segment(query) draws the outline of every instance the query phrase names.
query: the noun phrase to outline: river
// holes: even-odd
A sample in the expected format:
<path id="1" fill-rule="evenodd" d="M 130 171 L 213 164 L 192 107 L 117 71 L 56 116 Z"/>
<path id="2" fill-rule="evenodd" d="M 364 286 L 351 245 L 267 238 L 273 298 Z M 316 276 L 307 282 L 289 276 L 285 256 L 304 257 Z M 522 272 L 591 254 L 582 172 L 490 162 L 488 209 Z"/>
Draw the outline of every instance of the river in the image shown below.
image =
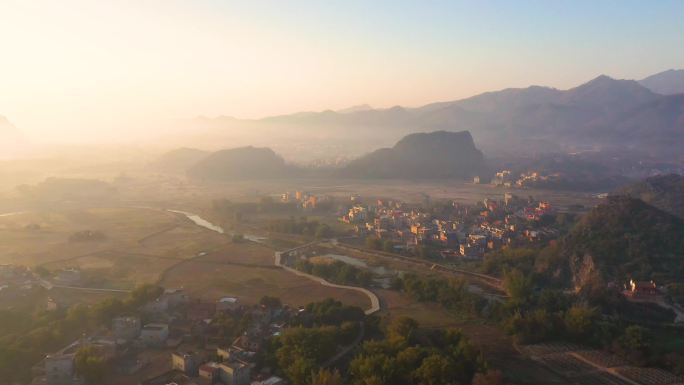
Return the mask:
<path id="1" fill-rule="evenodd" d="M 216 232 L 222 234 L 234 235 L 236 233 L 227 232 L 220 226 L 214 224 L 196 214 L 184 211 L 167 209 L 167 211 L 183 215 L 197 225 Z M 264 243 L 268 238 L 250 234 L 243 234 L 244 238 L 250 241 L 258 243 Z"/>

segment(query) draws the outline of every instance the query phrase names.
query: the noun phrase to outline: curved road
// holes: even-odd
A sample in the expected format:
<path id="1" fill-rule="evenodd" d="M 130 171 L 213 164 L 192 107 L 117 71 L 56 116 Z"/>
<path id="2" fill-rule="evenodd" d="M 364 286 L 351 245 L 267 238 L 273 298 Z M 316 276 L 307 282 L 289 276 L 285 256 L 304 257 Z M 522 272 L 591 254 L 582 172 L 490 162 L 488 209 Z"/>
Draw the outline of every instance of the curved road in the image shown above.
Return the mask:
<path id="1" fill-rule="evenodd" d="M 342 285 L 332 283 L 322 278 L 296 270 L 286 265 L 281 262 L 281 257 L 283 253 L 288 253 L 307 246 L 300 246 L 300 247 L 282 252 L 275 252 L 275 265 L 299 276 L 305 277 L 311 280 L 318 282 L 324 286 L 357 291 L 367 296 L 370 300 L 371 304 L 370 308 L 365 310 L 366 315 L 374 314 L 380 310 L 380 301 L 377 295 L 369 290 L 361 287 Z"/>

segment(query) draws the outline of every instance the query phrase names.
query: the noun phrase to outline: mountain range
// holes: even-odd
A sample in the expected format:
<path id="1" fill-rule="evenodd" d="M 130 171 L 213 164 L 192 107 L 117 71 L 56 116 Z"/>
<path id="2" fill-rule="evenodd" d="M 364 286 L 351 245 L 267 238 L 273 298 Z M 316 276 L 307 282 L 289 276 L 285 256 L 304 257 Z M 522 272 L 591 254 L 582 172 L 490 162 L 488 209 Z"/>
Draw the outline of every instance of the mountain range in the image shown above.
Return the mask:
<path id="1" fill-rule="evenodd" d="M 365 105 L 339 111 L 306 112 L 254 120 L 242 120 L 233 118 L 201 119 L 204 135 L 238 134 L 251 135 L 253 140 L 284 138 L 283 132 L 291 141 L 306 138 L 312 142 L 328 139 L 344 146 L 345 151 L 355 151 L 356 156 L 378 147 L 385 147 L 407 134 L 439 130 L 452 131 L 470 131 L 475 140 L 485 153 L 514 154 L 544 153 L 561 151 L 610 150 L 637 152 L 663 157 L 683 157 L 681 150 L 684 140 L 684 70 L 670 70 L 639 80 L 620 80 L 602 75 L 588 82 L 566 90 L 537 86 L 489 92 L 461 100 L 435 103 L 416 108 L 395 107 L 384 109 L 372 109 Z"/>

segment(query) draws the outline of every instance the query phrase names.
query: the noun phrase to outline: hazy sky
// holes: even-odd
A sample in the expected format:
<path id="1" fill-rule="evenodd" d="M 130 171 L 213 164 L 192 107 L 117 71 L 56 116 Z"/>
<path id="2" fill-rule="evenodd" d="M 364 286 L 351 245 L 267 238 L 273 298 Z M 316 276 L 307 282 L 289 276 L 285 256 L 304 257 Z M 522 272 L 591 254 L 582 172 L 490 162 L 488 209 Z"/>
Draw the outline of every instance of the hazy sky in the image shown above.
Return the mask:
<path id="1" fill-rule="evenodd" d="M 396 105 L 416 106 L 434 101 L 456 99 L 485 91 L 536 84 L 567 88 L 603 73 L 620 78 L 638 78 L 670 68 L 684 68 L 684 1 L 547 1 L 331 1 L 300 1 L 44 0 L 0 0 L 0 112 L 33 137 L 53 139 L 85 139 L 121 137 L 163 127 L 167 120 L 204 115 L 255 117 L 306 110 L 337 109 L 364 102 L 381 108 Z"/>

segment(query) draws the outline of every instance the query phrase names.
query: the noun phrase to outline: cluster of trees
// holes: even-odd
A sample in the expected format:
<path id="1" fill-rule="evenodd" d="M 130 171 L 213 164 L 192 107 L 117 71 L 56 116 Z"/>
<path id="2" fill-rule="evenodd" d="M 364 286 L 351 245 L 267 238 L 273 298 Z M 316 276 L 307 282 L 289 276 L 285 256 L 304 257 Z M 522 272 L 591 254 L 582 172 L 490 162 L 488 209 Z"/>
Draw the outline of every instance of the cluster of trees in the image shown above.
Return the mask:
<path id="1" fill-rule="evenodd" d="M 276 232 L 309 236 L 313 236 L 318 239 L 331 237 L 335 234 L 333 230 L 328 224 L 322 224 L 314 220 L 309 221 L 306 217 L 300 217 L 298 220 L 293 217 L 286 219 L 279 219 L 270 221 L 267 226 L 268 230 Z"/>
<path id="2" fill-rule="evenodd" d="M 387 252 L 389 253 L 394 252 L 394 244 L 391 240 L 387 239 L 384 240 L 380 238 L 374 236 L 370 236 L 365 239 L 365 246 L 369 249 Z"/>
<path id="3" fill-rule="evenodd" d="M 447 279 L 432 277 L 422 277 L 415 274 L 404 274 L 401 278 L 395 278 L 392 283 L 392 288 L 396 290 L 400 290 L 412 297 L 414 299 L 421 302 L 433 302 L 438 303 L 448 310 L 464 312 L 471 314 L 479 314 L 487 304 L 486 300 L 468 291 L 466 280 L 454 278 Z"/>
<path id="4" fill-rule="evenodd" d="M 614 279 L 625 281 L 633 277 L 640 280 L 655 280 L 660 283 L 679 282 L 684 274 L 684 266 L 681 262 L 681 257 L 684 253 L 684 219 L 662 211 L 638 199 L 621 196 L 613 196 L 584 216 L 562 242 L 564 254 L 571 256 L 592 255 L 595 263 L 607 280 Z"/>
<path id="5" fill-rule="evenodd" d="M 340 325 L 345 322 L 360 322 L 364 320 L 365 315 L 362 309 L 356 306 L 346 305 L 339 301 L 329 298 L 325 300 L 308 304 L 305 308 L 305 313 L 299 317 L 302 323 L 310 325 Z"/>
<path id="6" fill-rule="evenodd" d="M 486 371 L 487 367 L 481 354 L 458 329 L 422 330 L 415 320 L 403 317 L 395 319 L 385 328 L 383 338 L 365 342 L 360 353 L 349 364 L 349 374 L 353 385 L 400 385 L 421 384 L 432 385 L 455 384 L 470 384 L 476 373 Z"/>
<path id="7" fill-rule="evenodd" d="M 609 350 L 627 359 L 636 365 L 663 364 L 671 369 L 684 369 L 681 363 L 666 361 L 674 356 L 663 351 L 662 346 L 658 346 L 651 332 L 645 327 L 629 322 L 629 312 L 636 311 L 617 294 L 612 299 L 609 293 L 586 295 L 571 295 L 556 289 L 537 290 L 535 282 L 531 275 L 515 269 L 505 273 L 504 285 L 509 295 L 508 301 L 499 309 L 501 318 L 506 331 L 521 343 L 536 343 L 553 340 L 565 340 Z"/>
<path id="8" fill-rule="evenodd" d="M 324 301 L 307 305 L 305 313 L 299 316 L 305 320 L 295 320 L 292 327 L 285 329 L 281 335 L 271 340 L 264 352 L 261 361 L 262 365 L 278 368 L 278 372 L 283 375 L 294 385 L 332 385 L 341 384 L 341 377 L 338 373 L 322 370 L 321 366 L 338 352 L 340 348 L 351 343 L 359 335 L 363 313 L 362 309 L 344 305 L 340 302 L 332 299 L 328 299 Z"/>
<path id="9" fill-rule="evenodd" d="M 394 241 L 387 239 L 383 239 L 373 236 L 368 236 L 365 240 L 365 247 L 369 249 L 391 253 L 396 252 L 394 248 Z M 436 249 L 428 242 L 421 245 L 417 245 L 413 254 L 415 256 L 420 258 L 427 259 L 436 253 Z"/>
<path id="10" fill-rule="evenodd" d="M 363 286 L 368 286 L 372 283 L 373 275 L 370 271 L 365 270 L 340 261 L 335 261 L 331 263 L 313 263 L 304 259 L 300 259 L 295 265 L 296 269 L 325 279 L 330 282 L 341 284 L 345 284 Z"/>
<path id="11" fill-rule="evenodd" d="M 108 325 L 113 317 L 131 312 L 148 301 L 158 297 L 163 292 L 161 288 L 151 285 L 146 285 L 137 288 L 124 300 L 110 298 L 91 306 L 80 304 L 75 305 L 65 310 L 53 312 L 27 310 L 21 313 L 10 313 L 0 314 L 0 365 L 0 377 L 11 383 L 16 381 L 23 382 L 29 379 L 31 366 L 42 358 L 46 352 L 56 350 L 78 338 L 84 331 L 98 328 L 104 325 Z M 3 328 L 8 325 L 8 329 Z"/>

